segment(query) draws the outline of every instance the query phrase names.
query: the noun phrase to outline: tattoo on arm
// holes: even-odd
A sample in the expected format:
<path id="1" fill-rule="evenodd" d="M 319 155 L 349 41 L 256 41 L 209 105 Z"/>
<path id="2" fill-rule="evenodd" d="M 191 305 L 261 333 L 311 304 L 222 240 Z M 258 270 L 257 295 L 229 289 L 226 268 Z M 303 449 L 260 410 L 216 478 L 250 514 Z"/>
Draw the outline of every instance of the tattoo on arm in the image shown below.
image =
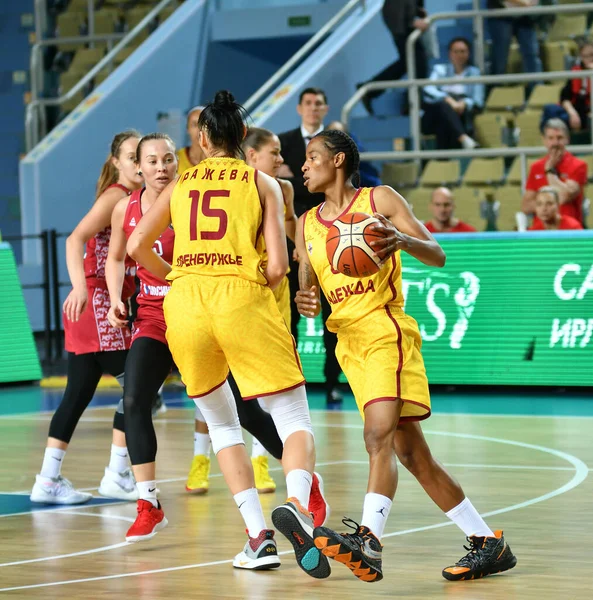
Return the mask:
<path id="1" fill-rule="evenodd" d="M 298 277 L 299 281 L 299 286 L 301 290 L 309 290 L 314 284 L 314 275 L 313 270 L 310 264 L 302 260 L 299 265 Z"/>

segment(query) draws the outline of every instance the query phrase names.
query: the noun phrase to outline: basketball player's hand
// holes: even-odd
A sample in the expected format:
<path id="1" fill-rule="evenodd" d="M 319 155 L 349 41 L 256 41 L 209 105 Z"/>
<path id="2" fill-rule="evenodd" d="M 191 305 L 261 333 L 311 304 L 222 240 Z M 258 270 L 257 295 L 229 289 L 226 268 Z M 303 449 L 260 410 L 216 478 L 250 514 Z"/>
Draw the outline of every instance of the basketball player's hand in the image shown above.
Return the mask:
<path id="1" fill-rule="evenodd" d="M 406 235 L 402 233 L 394 226 L 392 222 L 379 213 L 372 215 L 382 223 L 373 225 L 372 224 L 371 229 L 384 236 L 370 243 L 376 256 L 381 260 L 381 264 L 389 258 L 394 253 L 399 250 L 404 250 L 408 248 L 410 244 Z"/>
<path id="2" fill-rule="evenodd" d="M 63 305 L 63 311 L 67 319 L 73 322 L 77 322 L 85 309 L 88 301 L 88 294 L 85 286 L 84 290 L 76 290 L 74 289 L 70 292 Z"/>
<path id="3" fill-rule="evenodd" d="M 296 294 L 295 301 L 298 311 L 302 316 L 309 317 L 314 317 L 318 314 L 320 306 L 320 302 L 317 296 L 317 289 L 315 285 L 307 291 L 299 290 Z"/>
<path id="4" fill-rule="evenodd" d="M 112 304 L 108 312 L 107 318 L 111 326 L 115 328 L 122 328 L 128 325 L 126 318 L 125 318 L 127 313 L 125 305 L 123 302 L 119 301 L 118 303 L 114 305 Z"/>

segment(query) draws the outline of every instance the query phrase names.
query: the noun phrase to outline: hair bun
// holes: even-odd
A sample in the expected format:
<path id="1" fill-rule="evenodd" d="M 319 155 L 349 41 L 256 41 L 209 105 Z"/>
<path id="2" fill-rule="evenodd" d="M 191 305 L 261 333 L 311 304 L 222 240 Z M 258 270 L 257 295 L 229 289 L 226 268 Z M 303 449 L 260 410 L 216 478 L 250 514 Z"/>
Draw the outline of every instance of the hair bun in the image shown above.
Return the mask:
<path id="1" fill-rule="evenodd" d="M 217 107 L 226 109 L 235 107 L 235 99 L 233 95 L 227 90 L 221 90 L 216 93 L 213 104 Z"/>

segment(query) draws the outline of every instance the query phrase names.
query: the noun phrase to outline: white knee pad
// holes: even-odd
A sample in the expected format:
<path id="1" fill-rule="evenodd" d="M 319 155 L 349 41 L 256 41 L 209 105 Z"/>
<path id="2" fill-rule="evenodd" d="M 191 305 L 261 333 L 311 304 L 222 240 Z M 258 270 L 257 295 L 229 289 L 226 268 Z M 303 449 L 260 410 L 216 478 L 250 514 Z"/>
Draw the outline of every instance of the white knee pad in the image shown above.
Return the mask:
<path id="1" fill-rule="evenodd" d="M 305 388 L 304 385 L 290 391 L 269 396 L 264 400 L 269 412 L 272 417 L 280 438 L 284 444 L 290 435 L 299 431 L 304 431 L 313 435 Z"/>
<path id="2" fill-rule="evenodd" d="M 196 404 L 195 413 L 195 420 L 205 423 L 206 421 L 197 405 Z"/>
<path id="3" fill-rule="evenodd" d="M 223 449 L 244 443 L 235 402 L 230 386 L 226 381 L 221 387 L 203 397 L 193 399 L 203 416 L 203 420 L 207 423 L 213 449 L 216 454 Z"/>

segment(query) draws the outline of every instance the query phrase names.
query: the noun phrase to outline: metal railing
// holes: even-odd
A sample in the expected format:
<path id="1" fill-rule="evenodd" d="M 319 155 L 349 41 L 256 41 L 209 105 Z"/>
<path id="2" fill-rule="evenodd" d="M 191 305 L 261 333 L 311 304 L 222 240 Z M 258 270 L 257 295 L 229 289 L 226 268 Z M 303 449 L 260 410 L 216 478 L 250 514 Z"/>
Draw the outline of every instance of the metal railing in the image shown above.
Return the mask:
<path id="1" fill-rule="evenodd" d="M 366 10 L 366 0 L 351 0 L 337 13 L 306 43 L 271 77 L 253 94 L 247 100 L 243 105 L 248 111 L 254 108 L 261 99 L 288 74 L 292 71 L 295 66 L 299 63 L 318 46 L 328 33 L 338 25 L 360 5 L 363 11 Z"/>
<path id="2" fill-rule="evenodd" d="M 526 147 L 453 150 L 421 150 L 417 143 L 412 151 L 394 152 L 361 152 L 361 160 L 407 160 L 450 157 L 469 158 L 503 156 L 522 156 L 522 166 L 524 168 L 527 154 L 541 154 L 543 149 Z M 483 76 L 469 77 L 463 79 L 464 84 L 511 83 L 521 83 L 538 82 L 544 80 L 551 81 L 573 79 L 589 79 L 591 99 L 593 103 L 593 69 L 582 71 L 566 71 Z M 412 87 L 418 90 L 425 85 L 445 85 L 459 82 L 459 78 L 444 78 L 442 79 L 417 79 L 404 81 L 376 82 L 368 83 L 361 87 L 347 102 L 342 109 L 341 118 L 344 124 L 349 127 L 350 114 L 353 108 L 364 95 L 366 91 L 381 89 L 394 89 Z M 412 135 L 417 135 L 416 141 L 420 141 L 420 105 L 410 111 Z M 593 148 L 593 127 L 591 133 L 592 145 L 574 147 L 580 152 L 591 152 Z"/>
<path id="3" fill-rule="evenodd" d="M 177 0 L 161 0 L 131 31 L 121 37 L 120 41 L 74 86 L 62 96 L 57 98 L 45 99 L 35 98 L 26 107 L 25 127 L 26 131 L 26 146 L 27 153 L 48 133 L 45 119 L 45 107 L 52 106 L 59 106 L 72 99 L 106 66 L 111 64 L 118 53 L 137 37 L 148 24 L 157 17 L 162 10 Z M 89 43 L 89 38 L 92 37 L 97 41 L 109 36 L 80 36 L 80 38 L 55 38 L 54 44 L 63 43 L 68 39 L 71 44 L 74 40 L 81 40 L 85 43 Z M 39 76 L 32 72 L 31 77 L 32 82 L 36 77 L 39 84 Z M 39 51 L 35 49 L 36 43 L 32 51 L 32 57 Z M 47 45 L 45 40 L 38 45 Z M 115 36 L 120 34 L 111 34 Z"/>
<path id="4" fill-rule="evenodd" d="M 517 8 L 461 11 L 438 13 L 428 16 L 430 26 L 437 20 L 473 18 L 477 39 L 475 54 L 478 58 L 478 64 L 483 74 L 485 65 L 484 54 L 484 18 L 502 18 L 566 14 L 580 14 L 593 12 L 593 4 L 564 4 L 560 5 L 524 8 Z M 419 123 L 420 99 L 418 86 L 410 86 L 408 91 L 412 132 L 412 138 L 415 150 L 420 150 L 420 127 Z M 415 80 L 416 75 L 415 54 L 415 45 L 422 34 L 421 30 L 415 30 L 409 35 L 406 43 L 408 80 Z M 503 79 L 491 83 L 505 83 Z M 385 87 L 377 87 L 371 89 L 385 89 Z M 530 81 L 538 81 L 541 77 Z"/>

